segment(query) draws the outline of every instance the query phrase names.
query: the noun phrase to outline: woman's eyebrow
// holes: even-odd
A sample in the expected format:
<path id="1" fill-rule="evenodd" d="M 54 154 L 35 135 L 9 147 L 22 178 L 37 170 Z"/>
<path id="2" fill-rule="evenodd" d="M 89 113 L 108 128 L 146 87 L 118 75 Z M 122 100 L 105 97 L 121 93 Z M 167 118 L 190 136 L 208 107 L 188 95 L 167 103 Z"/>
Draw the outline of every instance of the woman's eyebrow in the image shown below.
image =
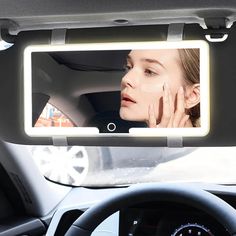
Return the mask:
<path id="1" fill-rule="evenodd" d="M 166 68 L 161 62 L 156 59 L 150 58 L 141 58 L 141 60 L 139 61 L 144 62 L 157 64 L 164 68 L 165 70 Z M 132 62 L 132 58 L 129 54 L 127 57 L 127 62 Z"/>
<path id="2" fill-rule="evenodd" d="M 151 63 L 157 64 L 164 68 L 165 69 L 166 69 L 164 65 L 159 61 L 155 59 L 149 58 L 142 58 L 141 61 Z"/>

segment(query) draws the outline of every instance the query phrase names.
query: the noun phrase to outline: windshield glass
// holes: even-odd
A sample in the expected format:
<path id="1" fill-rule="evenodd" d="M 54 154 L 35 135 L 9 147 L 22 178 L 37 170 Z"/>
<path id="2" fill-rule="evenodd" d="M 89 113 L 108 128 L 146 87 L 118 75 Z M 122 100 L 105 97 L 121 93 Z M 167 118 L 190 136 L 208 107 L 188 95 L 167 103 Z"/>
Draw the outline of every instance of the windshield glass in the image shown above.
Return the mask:
<path id="1" fill-rule="evenodd" d="M 63 184 L 76 186 L 107 187 L 112 186 L 127 185 L 144 182 L 207 182 L 227 184 L 232 184 L 236 182 L 236 174 L 235 170 L 236 160 L 236 147 L 215 147 L 187 148 L 148 147 L 85 147 L 79 146 L 67 147 L 45 146 L 28 146 L 29 150 L 43 175 L 50 180 Z"/>

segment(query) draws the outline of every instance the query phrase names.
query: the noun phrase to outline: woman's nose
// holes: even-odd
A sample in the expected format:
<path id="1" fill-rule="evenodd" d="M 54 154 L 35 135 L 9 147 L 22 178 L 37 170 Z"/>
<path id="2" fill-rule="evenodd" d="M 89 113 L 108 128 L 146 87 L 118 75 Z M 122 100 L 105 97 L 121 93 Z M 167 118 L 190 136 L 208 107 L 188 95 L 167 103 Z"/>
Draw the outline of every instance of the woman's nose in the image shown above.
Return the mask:
<path id="1" fill-rule="evenodd" d="M 122 86 L 126 87 L 130 87 L 134 88 L 137 87 L 138 83 L 138 77 L 137 73 L 135 73 L 132 69 L 124 75 L 122 79 L 122 83 L 121 81 Z"/>

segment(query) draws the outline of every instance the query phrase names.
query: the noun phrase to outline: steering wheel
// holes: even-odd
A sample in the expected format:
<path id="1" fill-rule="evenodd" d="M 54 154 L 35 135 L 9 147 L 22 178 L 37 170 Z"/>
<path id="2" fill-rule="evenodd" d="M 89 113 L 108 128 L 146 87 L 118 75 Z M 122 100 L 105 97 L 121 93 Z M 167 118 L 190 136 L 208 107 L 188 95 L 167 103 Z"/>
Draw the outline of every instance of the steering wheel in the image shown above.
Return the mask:
<path id="1" fill-rule="evenodd" d="M 170 184 L 137 184 L 139 185 L 132 186 L 106 200 L 99 203 L 90 208 L 77 219 L 68 230 L 65 236 L 89 236 L 94 231 L 96 227 L 108 217 L 123 208 L 131 206 L 136 204 L 148 202 L 162 202 L 166 201 L 178 204 L 185 204 L 196 208 L 205 212 L 220 222 L 225 228 L 228 231 L 229 235 L 236 236 L 236 210 L 226 202 L 214 195 L 206 191 L 188 185 Z"/>

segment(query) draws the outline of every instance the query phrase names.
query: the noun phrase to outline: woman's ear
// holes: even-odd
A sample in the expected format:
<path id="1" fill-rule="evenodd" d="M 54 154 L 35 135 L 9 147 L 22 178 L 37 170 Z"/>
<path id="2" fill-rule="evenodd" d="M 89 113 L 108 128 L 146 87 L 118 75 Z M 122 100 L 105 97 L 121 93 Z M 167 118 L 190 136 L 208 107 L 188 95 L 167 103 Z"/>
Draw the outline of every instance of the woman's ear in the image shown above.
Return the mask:
<path id="1" fill-rule="evenodd" d="M 189 109 L 195 106 L 199 103 L 200 103 L 200 84 L 194 84 L 190 86 L 188 86 L 186 87 L 185 94 L 185 108 L 188 109 Z"/>

